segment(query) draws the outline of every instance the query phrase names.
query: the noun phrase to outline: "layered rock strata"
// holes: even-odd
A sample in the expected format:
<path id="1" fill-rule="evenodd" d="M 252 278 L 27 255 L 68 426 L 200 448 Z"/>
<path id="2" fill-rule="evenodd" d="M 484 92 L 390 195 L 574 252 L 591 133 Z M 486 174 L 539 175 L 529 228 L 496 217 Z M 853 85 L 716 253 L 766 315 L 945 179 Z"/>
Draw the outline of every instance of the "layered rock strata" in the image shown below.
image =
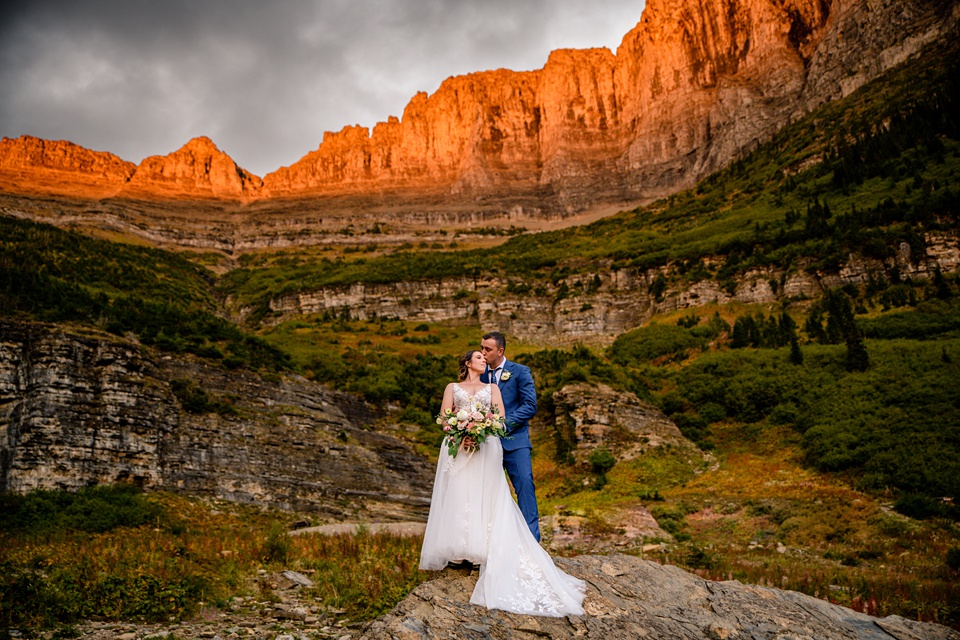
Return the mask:
<path id="1" fill-rule="evenodd" d="M 0 490 L 22 492 L 38 489 L 74 489 L 94 483 L 133 482 L 147 489 L 178 491 L 299 510 L 317 511 L 327 518 L 414 519 L 425 517 L 432 477 L 430 465 L 400 440 L 364 428 L 375 416 L 356 398 L 292 376 L 269 383 L 254 374 L 227 370 L 167 355 L 157 356 L 135 344 L 102 334 L 0 319 Z M 173 390 L 174 381 L 184 381 L 230 410 L 198 414 L 185 411 Z"/>
<path id="2" fill-rule="evenodd" d="M 528 284 L 508 277 L 483 276 L 377 284 L 364 283 L 324 288 L 281 296 L 271 301 L 269 322 L 279 322 L 303 314 L 329 313 L 338 316 L 348 313 L 354 318 L 395 317 L 418 322 L 478 322 L 485 328 L 495 328 L 521 340 L 537 343 L 571 344 L 585 341 L 607 343 L 659 314 L 682 309 L 695 309 L 711 302 L 722 304 L 735 301 L 751 304 L 776 303 L 788 299 L 818 298 L 824 290 L 850 283 L 861 285 L 882 276 L 890 282 L 894 276 L 922 280 L 931 278 L 938 268 L 945 274 L 960 271 L 960 236 L 952 232 L 930 232 L 925 237 L 926 250 L 923 256 L 913 255 L 909 244 L 902 243 L 896 256 L 886 261 L 851 255 L 836 273 L 811 271 L 798 264 L 788 271 L 777 268 L 754 269 L 742 275 L 729 287 L 712 278 L 693 282 L 684 280 L 673 267 L 645 270 L 607 266 L 595 273 L 577 274 L 532 288 Z M 664 274 L 671 283 L 659 298 L 650 290 L 659 275 Z M 526 286 L 526 294 L 511 293 L 511 289 Z"/>

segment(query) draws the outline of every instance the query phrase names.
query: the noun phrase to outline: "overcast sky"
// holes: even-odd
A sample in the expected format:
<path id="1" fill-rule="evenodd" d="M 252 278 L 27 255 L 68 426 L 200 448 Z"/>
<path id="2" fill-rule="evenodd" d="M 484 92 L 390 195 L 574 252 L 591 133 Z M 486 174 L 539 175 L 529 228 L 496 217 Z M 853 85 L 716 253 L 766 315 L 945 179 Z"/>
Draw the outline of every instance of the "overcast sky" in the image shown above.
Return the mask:
<path id="1" fill-rule="evenodd" d="M 605 47 L 615 51 L 623 36 L 638 23 L 645 0 L 45 0 L 7 0 L 0 21 L 0 135 L 12 138 L 27 134 L 49 139 L 64 139 L 138 163 L 146 156 L 170 154 L 196 135 L 206 135 L 244 168 L 260 176 L 295 162 L 320 144 L 324 132 L 355 124 L 371 127 L 391 115 L 398 116 L 416 91 L 434 92 L 446 77 L 495 68 L 526 70 L 542 68 L 551 49 Z"/>

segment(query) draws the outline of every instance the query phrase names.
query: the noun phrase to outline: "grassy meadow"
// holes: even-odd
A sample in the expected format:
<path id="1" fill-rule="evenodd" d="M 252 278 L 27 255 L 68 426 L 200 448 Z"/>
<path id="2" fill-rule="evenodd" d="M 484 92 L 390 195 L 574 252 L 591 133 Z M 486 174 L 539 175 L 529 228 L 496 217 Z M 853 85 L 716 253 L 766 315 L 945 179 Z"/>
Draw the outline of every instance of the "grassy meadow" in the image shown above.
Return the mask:
<path id="1" fill-rule="evenodd" d="M 28 632 L 52 627 L 68 638 L 74 624 L 87 618 L 165 623 L 227 608 L 233 596 L 249 597 L 268 604 L 276 597 L 265 587 L 259 572 L 295 569 L 310 574 L 317 585 L 306 594 L 340 621 L 372 619 L 390 608 L 425 577 L 418 571 L 419 543 L 399 537 L 377 534 L 290 537 L 287 532 L 292 515 L 229 503 L 212 503 L 164 493 L 140 494 L 127 487 L 99 487 L 72 494 L 39 491 L 25 496 L 4 496 L 0 527 L 0 629 L 20 628 Z"/>

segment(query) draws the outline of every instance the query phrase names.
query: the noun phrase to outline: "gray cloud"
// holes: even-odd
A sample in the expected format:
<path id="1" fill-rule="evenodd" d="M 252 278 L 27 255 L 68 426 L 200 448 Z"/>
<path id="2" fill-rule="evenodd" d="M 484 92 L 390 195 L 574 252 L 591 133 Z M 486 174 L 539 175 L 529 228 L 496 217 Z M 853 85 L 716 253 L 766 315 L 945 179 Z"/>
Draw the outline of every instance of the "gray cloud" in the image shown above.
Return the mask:
<path id="1" fill-rule="evenodd" d="M 434 92 L 448 76 L 495 68 L 526 70 L 542 67 L 551 49 L 605 46 L 615 50 L 622 37 L 639 21 L 644 0 L 287 0 L 271 2 L 248 0 L 171 0 L 161 3 L 148 0 L 32 0 L 13 3 L 0 22 L 0 135 L 11 137 L 27 134 L 50 139 L 65 139 L 136 162 L 147 156 L 169 154 L 194 136 L 207 135 L 243 167 L 260 176 L 293 162 L 318 146 L 324 133 L 354 124 L 370 127 L 392 115 L 398 116 L 416 91 Z"/>

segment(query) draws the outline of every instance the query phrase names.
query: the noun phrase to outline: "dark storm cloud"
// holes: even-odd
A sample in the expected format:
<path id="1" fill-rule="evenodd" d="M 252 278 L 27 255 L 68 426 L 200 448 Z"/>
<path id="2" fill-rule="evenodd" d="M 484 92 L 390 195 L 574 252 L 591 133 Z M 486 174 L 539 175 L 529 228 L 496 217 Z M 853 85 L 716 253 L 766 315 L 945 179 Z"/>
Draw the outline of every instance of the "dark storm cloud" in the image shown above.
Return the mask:
<path id="1" fill-rule="evenodd" d="M 639 19 L 644 0 L 289 0 L 270 2 L 239 0 L 170 1 L 88 0 L 82 2 L 33 0 L 9 5 L 0 21 L 0 136 L 15 137 L 24 134 L 68 140 L 136 162 L 148 155 L 168 154 L 193 137 L 206 134 L 241 165 L 259 176 L 295 161 L 319 145 L 324 132 L 356 123 L 369 127 L 391 115 L 398 116 L 416 91 L 433 92 L 446 77 L 487 69 L 529 70 L 541 67 L 553 48 L 606 46 L 614 49 Z"/>

